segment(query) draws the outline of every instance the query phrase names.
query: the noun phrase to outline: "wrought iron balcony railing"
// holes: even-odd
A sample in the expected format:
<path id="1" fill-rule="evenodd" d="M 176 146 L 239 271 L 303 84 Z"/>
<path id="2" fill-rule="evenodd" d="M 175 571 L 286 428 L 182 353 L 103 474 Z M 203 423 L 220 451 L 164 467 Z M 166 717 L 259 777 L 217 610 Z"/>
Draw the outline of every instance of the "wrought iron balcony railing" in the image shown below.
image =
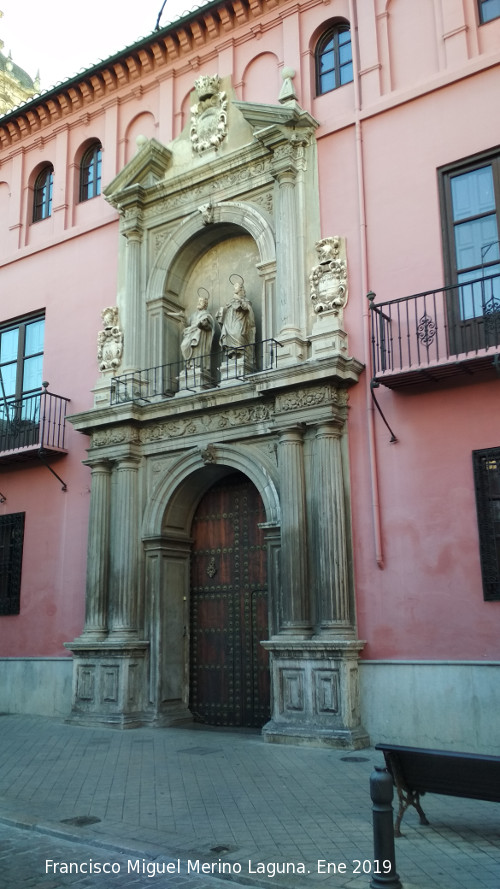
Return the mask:
<path id="1" fill-rule="evenodd" d="M 65 424 L 67 404 L 70 399 L 50 393 L 47 388 L 48 384 L 43 384 L 42 390 L 17 399 L 6 397 L 0 398 L 0 460 L 25 458 L 34 452 L 45 454 L 56 453 L 65 453 Z"/>
<path id="2" fill-rule="evenodd" d="M 391 388 L 425 380 L 440 380 L 463 372 L 471 374 L 497 365 L 500 351 L 500 274 L 380 303 L 375 303 L 375 294 L 369 294 L 371 317 L 371 331 L 373 378 Z"/>
<path id="3" fill-rule="evenodd" d="M 131 402 L 147 404 L 171 398 L 178 394 L 188 395 L 246 380 L 249 376 L 257 372 L 275 369 L 277 360 L 277 349 L 282 345 L 274 339 L 271 339 L 229 350 L 222 350 L 194 357 L 188 362 L 183 360 L 124 374 L 113 378 L 111 382 L 111 404 Z"/>

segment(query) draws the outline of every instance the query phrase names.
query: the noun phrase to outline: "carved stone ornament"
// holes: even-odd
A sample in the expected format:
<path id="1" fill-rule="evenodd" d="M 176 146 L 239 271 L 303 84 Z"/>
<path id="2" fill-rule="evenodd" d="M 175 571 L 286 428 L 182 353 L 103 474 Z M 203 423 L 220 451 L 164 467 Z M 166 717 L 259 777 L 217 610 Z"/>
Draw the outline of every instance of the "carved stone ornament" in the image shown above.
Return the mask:
<path id="1" fill-rule="evenodd" d="M 120 366 L 123 352 L 123 333 L 119 326 L 118 311 L 118 307 L 108 307 L 103 310 L 101 314 L 103 325 L 103 329 L 99 331 L 97 341 L 98 349 L 97 356 L 99 364 L 99 369 L 102 371 L 111 369 L 115 370 Z"/>
<path id="2" fill-rule="evenodd" d="M 196 153 L 201 153 L 210 148 L 217 148 L 227 135 L 227 113 L 228 101 L 226 93 L 220 89 L 221 81 L 218 75 L 203 75 L 194 82 L 199 101 L 191 109 L 191 123 L 190 136 L 193 149 Z"/>
<path id="3" fill-rule="evenodd" d="M 205 464 L 216 464 L 216 454 L 214 446 L 212 444 L 208 444 L 205 448 L 200 448 L 200 454 L 201 458 Z"/>
<path id="4" fill-rule="evenodd" d="M 319 263 L 312 270 L 309 278 L 310 284 L 310 294 L 314 312 L 317 314 L 328 311 L 338 311 L 344 307 L 347 301 L 347 267 L 345 255 L 345 239 L 340 237 L 328 237 L 317 242 L 315 246 L 318 255 Z"/>

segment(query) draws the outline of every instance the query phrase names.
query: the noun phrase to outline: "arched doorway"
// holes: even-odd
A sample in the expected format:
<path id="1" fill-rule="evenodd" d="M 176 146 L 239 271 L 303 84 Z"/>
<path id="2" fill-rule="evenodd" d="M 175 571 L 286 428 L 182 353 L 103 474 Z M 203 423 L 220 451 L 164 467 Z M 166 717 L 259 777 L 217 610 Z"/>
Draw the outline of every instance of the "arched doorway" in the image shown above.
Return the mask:
<path id="1" fill-rule="evenodd" d="M 190 633 L 190 709 L 195 719 L 213 725 L 261 727 L 270 717 L 270 684 L 268 655 L 259 642 L 268 637 L 267 565 L 264 532 L 258 525 L 266 521 L 262 499 L 253 484 L 241 473 L 233 473 L 216 482 L 202 498 L 193 517 L 192 530 Z"/>

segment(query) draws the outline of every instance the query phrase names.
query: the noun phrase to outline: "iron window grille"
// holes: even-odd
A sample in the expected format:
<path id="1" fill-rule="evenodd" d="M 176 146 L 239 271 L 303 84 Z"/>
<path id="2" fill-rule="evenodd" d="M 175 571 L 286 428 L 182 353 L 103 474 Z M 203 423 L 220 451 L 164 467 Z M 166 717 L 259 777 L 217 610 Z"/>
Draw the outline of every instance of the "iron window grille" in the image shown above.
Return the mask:
<path id="1" fill-rule="evenodd" d="M 39 174 L 35 181 L 33 199 L 33 222 L 41 221 L 51 216 L 52 210 L 53 176 L 53 170 L 52 166 L 46 166 Z"/>
<path id="2" fill-rule="evenodd" d="M 480 555 L 484 597 L 485 601 L 500 601 L 500 448 L 473 451 L 473 464 L 479 536 Z"/>
<path id="3" fill-rule="evenodd" d="M 317 45 L 315 54 L 316 72 L 316 89 L 317 95 L 321 95 L 353 81 L 353 71 L 351 33 L 348 24 L 340 24 L 330 29 L 322 36 Z"/>
<path id="4" fill-rule="evenodd" d="M 101 194 L 101 176 L 102 154 L 102 148 L 100 143 L 93 143 L 83 155 L 80 167 L 80 188 L 79 201 L 83 202 Z"/>
<path id="5" fill-rule="evenodd" d="M 0 516 L 0 615 L 15 615 L 20 613 L 20 597 L 22 562 L 24 534 L 25 513 L 15 513 L 13 514 Z"/>

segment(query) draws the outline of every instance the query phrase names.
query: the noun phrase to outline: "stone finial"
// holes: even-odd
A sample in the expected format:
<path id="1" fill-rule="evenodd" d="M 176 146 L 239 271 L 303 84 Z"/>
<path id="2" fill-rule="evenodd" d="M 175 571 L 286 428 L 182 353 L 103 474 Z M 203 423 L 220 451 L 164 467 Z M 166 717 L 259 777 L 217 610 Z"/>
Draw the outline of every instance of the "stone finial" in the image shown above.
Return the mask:
<path id="1" fill-rule="evenodd" d="M 345 239 L 338 236 L 325 238 L 317 242 L 315 246 L 318 256 L 319 263 L 313 268 L 309 277 L 310 285 L 310 294 L 314 312 L 317 314 L 328 311 L 340 311 L 346 304 L 348 295 L 347 286 L 347 269 Z"/>
<path id="2" fill-rule="evenodd" d="M 297 97 L 293 83 L 293 79 L 296 73 L 294 69 L 285 67 L 282 71 L 283 84 L 279 96 L 278 101 L 282 104 L 292 101 L 297 101 Z"/>
<path id="3" fill-rule="evenodd" d="M 97 344 L 98 348 L 97 354 L 99 365 L 99 369 L 102 371 L 111 369 L 115 370 L 120 366 L 123 352 L 123 333 L 119 326 L 118 307 L 107 307 L 101 313 L 103 328 L 98 334 Z"/>

